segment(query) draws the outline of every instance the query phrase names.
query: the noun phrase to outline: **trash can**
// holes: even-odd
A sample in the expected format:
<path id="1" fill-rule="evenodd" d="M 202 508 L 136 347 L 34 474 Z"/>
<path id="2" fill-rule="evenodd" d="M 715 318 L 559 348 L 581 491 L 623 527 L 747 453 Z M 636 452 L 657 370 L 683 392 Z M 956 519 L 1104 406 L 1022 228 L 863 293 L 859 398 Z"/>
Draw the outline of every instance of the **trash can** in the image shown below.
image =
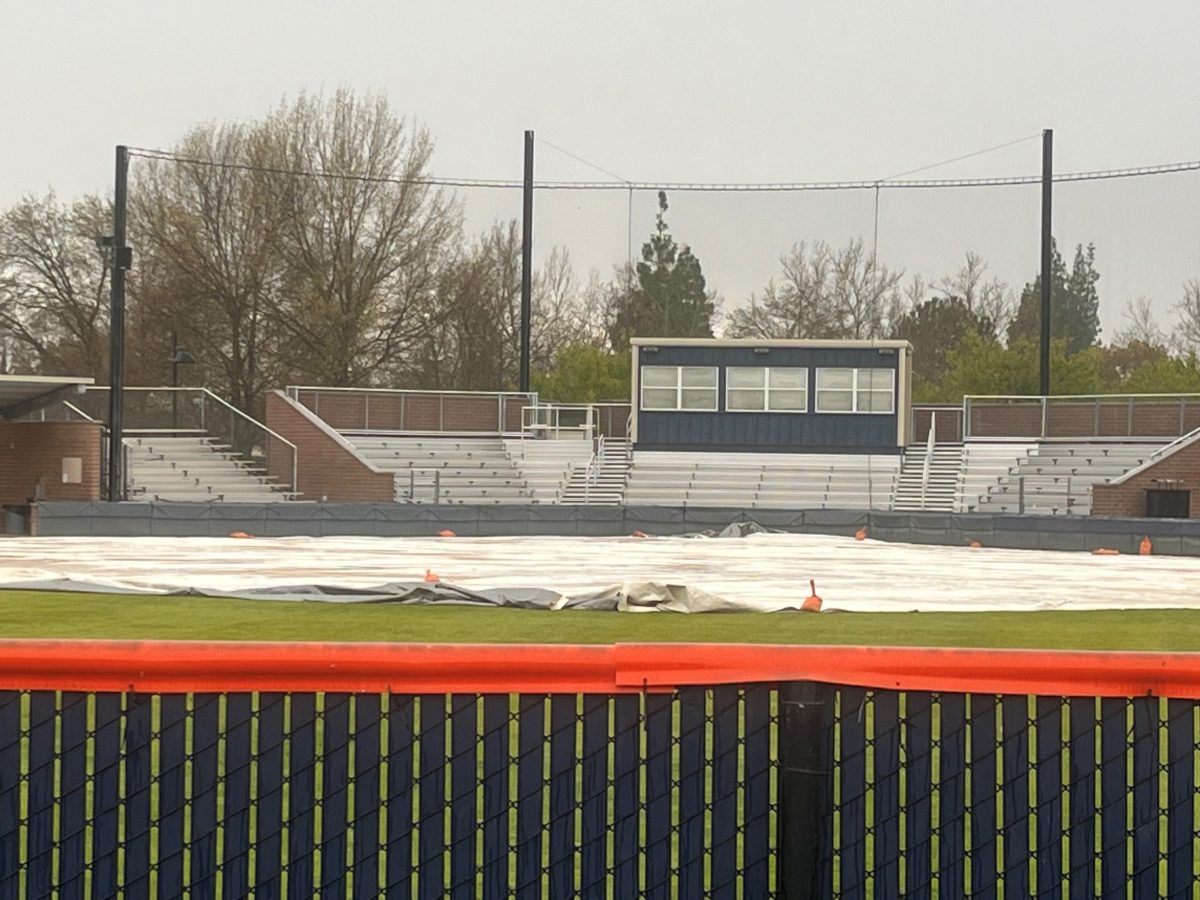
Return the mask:
<path id="1" fill-rule="evenodd" d="M 4 515 L 4 533 L 8 535 L 21 535 L 29 533 L 29 507 L 22 505 L 5 505 L 3 509 Z"/>

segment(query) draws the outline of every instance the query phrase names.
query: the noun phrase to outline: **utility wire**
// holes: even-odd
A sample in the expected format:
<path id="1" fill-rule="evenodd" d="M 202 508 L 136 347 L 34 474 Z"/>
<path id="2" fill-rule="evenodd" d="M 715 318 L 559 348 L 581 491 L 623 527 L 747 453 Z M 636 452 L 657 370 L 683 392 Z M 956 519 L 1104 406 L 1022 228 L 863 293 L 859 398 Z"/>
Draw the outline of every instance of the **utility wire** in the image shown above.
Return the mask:
<path id="1" fill-rule="evenodd" d="M 803 182 L 719 183 L 710 182 L 556 181 L 534 182 L 538 190 L 589 191 L 619 190 L 626 191 L 719 192 L 755 193 L 817 191 L 892 189 L 931 189 L 1030 185 L 1042 183 L 1040 173 L 1022 176 L 979 178 Z M 160 150 L 130 147 L 131 156 L 209 167 L 261 172 L 294 177 L 310 177 L 376 183 L 516 190 L 523 188 L 522 181 L 476 178 L 376 176 L 298 169 L 291 169 L 191 158 Z M 1200 170 L 1200 160 L 1157 165 L 1055 174 L 1052 180 L 1057 183 L 1143 177 Z"/>
<path id="2" fill-rule="evenodd" d="M 624 185 L 630 185 L 629 180 L 579 156 L 574 153 L 538 137 L 537 141 L 575 160 L 620 182 Z"/>
<path id="3" fill-rule="evenodd" d="M 890 181 L 973 158 L 1023 143 L 1040 137 L 1040 133 L 1037 133 L 959 156 L 903 172 L 881 179 L 882 184 Z"/>

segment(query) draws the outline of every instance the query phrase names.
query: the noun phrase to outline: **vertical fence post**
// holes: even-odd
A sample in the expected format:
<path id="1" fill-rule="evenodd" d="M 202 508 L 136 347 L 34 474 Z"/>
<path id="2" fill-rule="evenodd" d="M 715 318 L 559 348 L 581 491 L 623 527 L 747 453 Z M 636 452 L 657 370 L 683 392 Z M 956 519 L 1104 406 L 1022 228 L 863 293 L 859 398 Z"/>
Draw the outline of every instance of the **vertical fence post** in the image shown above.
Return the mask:
<path id="1" fill-rule="evenodd" d="M 821 896 L 820 868 L 823 842 L 823 819 L 833 811 L 826 806 L 830 797 L 833 703 L 834 692 L 832 686 L 810 682 L 792 682 L 780 685 L 780 765 L 778 839 L 777 843 L 779 858 L 777 882 L 784 900 L 818 900 Z"/>

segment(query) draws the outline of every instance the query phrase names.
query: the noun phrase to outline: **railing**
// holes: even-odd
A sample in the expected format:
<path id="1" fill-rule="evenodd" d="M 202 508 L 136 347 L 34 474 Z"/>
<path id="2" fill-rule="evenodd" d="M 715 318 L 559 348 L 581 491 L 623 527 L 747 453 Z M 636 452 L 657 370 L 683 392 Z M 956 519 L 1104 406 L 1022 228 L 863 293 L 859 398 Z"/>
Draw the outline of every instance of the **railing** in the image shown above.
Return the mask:
<path id="1" fill-rule="evenodd" d="M 60 400 L 47 406 L 40 408 L 34 412 L 22 418 L 22 421 L 58 422 L 69 421 L 81 421 L 94 422 L 98 420 L 84 412 L 71 402 L 66 400 Z"/>
<path id="2" fill-rule="evenodd" d="M 594 451 L 586 466 L 584 482 L 585 504 L 590 504 L 591 487 L 598 482 L 599 475 L 605 466 L 606 442 L 602 433 L 596 438 Z"/>
<path id="3" fill-rule="evenodd" d="M 1175 452 L 1200 440 L 1200 426 L 1165 445 L 1154 450 L 1141 464 L 1106 482 L 1109 485 L 1120 485 L 1139 475 L 1144 471 Z"/>
<path id="4" fill-rule="evenodd" d="M 926 444 L 922 470 L 921 489 L 921 499 L 920 503 L 921 509 L 925 508 L 926 497 L 935 445 L 936 441 L 936 411 L 932 416 Z"/>
<path id="5" fill-rule="evenodd" d="M 287 396 L 310 410 L 337 431 L 384 431 L 400 433 L 431 434 L 443 433 L 496 435 L 515 434 L 521 432 L 521 407 L 537 402 L 537 393 L 404 390 L 400 389 L 305 386 L 290 385 L 286 389 Z"/>
<path id="6" fill-rule="evenodd" d="M 217 895 L 538 898 L 726 897 L 748 900 L 923 896 L 1192 897 L 1200 845 L 1194 811 L 1200 755 L 1194 736 L 1200 684 L 1199 654 L 693 644 L 512 646 L 11 641 L 0 643 L 0 888 L 0 896 L 147 896 Z"/>
<path id="7" fill-rule="evenodd" d="M 964 410 L 962 404 L 915 404 L 910 409 L 909 435 L 914 436 L 923 433 L 927 430 L 923 425 L 927 418 L 932 424 L 933 416 L 938 416 L 937 441 L 951 443 L 963 440 L 963 432 Z M 910 440 L 916 440 L 913 436 Z"/>
<path id="8" fill-rule="evenodd" d="M 428 498 L 435 504 L 440 503 L 440 472 L 434 469 L 431 477 L 424 475 L 418 479 L 415 471 L 410 469 L 406 478 L 399 472 L 394 476 L 395 492 L 395 498 L 397 502 L 417 503 L 423 499 L 418 494 L 418 489 L 428 488 L 430 492 Z M 402 490 L 407 481 L 407 491 Z"/>
<path id="9" fill-rule="evenodd" d="M 1041 440 L 1092 438 L 1166 439 L 1184 435 L 1200 426 L 1200 394 L 1128 394 L 1121 395 L 1007 396 L 966 396 L 963 401 L 964 435 L 966 439 L 995 438 Z"/>
<path id="10" fill-rule="evenodd" d="M 521 429 L 522 435 L 534 439 L 579 439 L 591 441 L 595 433 L 595 409 L 590 405 L 569 405 L 548 404 L 542 405 L 526 406 L 522 408 Z"/>
<path id="11" fill-rule="evenodd" d="M 631 420 L 631 404 L 627 402 L 599 402 L 590 404 L 594 410 L 594 419 L 597 432 L 611 438 L 623 439 L 628 437 Z"/>
<path id="12" fill-rule="evenodd" d="M 292 442 L 207 389 L 199 387 L 125 387 L 124 392 L 124 432 L 199 433 L 214 436 L 244 458 L 257 464 L 276 478 L 277 483 L 291 491 L 295 491 L 298 459 L 296 447 Z M 105 386 L 89 386 L 74 411 L 85 418 L 107 424 L 110 388 Z"/>

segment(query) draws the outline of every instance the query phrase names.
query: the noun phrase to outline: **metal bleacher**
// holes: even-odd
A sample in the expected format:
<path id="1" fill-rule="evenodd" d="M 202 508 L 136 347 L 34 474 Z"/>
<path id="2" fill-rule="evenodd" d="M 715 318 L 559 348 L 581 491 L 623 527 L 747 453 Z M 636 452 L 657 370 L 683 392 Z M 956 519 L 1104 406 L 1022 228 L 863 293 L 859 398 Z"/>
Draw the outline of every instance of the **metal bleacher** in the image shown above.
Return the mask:
<path id="1" fill-rule="evenodd" d="M 623 502 L 630 505 L 665 505 L 755 508 L 812 508 L 887 509 L 891 506 L 900 467 L 900 455 L 742 453 L 722 454 L 699 452 L 635 451 Z"/>
<path id="2" fill-rule="evenodd" d="M 1091 510 L 1091 487 L 1113 480 L 1143 462 L 1164 442 L 1094 441 L 1085 442 L 1045 442 L 1030 446 L 1007 444 L 971 446 L 966 465 L 967 478 L 974 487 L 982 487 L 972 510 L 984 513 L 1023 513 L 1033 515 L 1088 515 Z"/>
<path id="3" fill-rule="evenodd" d="M 380 469 L 394 473 L 397 502 L 496 505 L 538 504 L 544 500 L 524 477 L 501 437 L 442 437 L 344 433 L 345 437 L 362 457 Z"/>
<path id="4" fill-rule="evenodd" d="M 211 435 L 200 433 L 156 433 L 124 437 L 123 442 L 126 451 L 127 493 L 129 500 L 268 502 L 293 499 L 294 495 L 278 484 L 256 463 L 237 454 L 230 445 L 221 443 Z"/>

